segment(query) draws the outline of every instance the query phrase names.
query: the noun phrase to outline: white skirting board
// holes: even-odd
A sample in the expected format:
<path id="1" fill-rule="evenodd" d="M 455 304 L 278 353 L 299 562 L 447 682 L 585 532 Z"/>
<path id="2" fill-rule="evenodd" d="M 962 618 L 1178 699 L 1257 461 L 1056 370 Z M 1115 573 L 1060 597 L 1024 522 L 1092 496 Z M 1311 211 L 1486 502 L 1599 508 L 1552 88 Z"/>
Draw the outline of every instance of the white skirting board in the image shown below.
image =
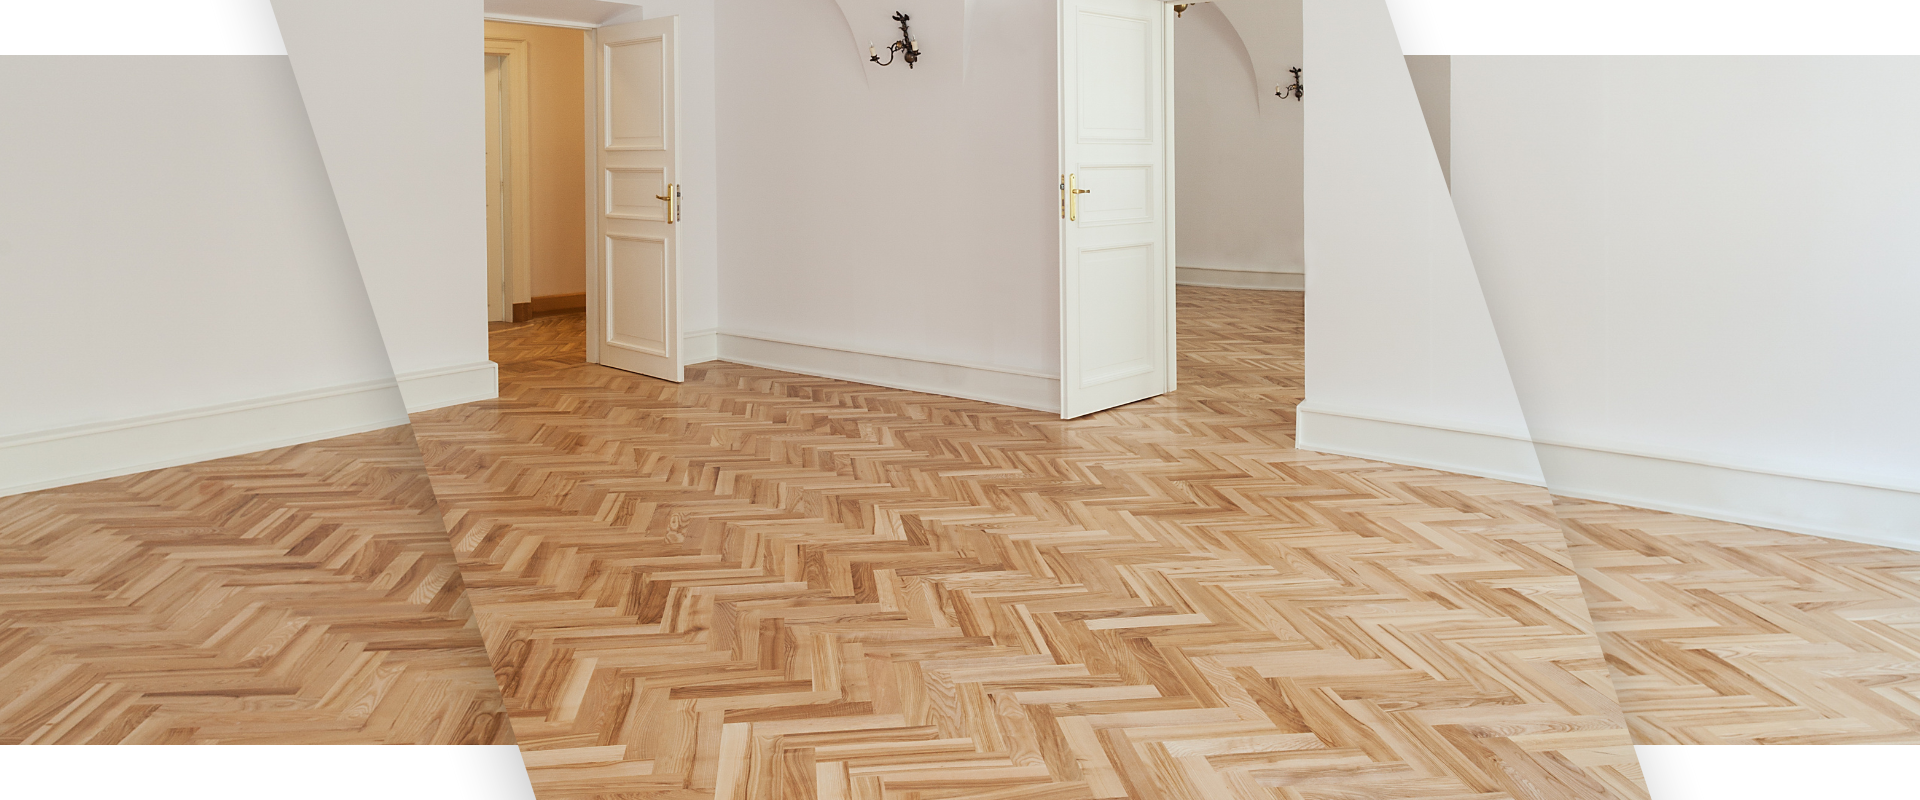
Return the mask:
<path id="1" fill-rule="evenodd" d="M 904 390 L 984 401 L 1033 410 L 1059 412 L 1059 378 L 1044 374 L 998 367 L 937 362 L 905 356 L 859 351 L 825 345 L 796 343 L 771 336 L 739 331 L 720 331 L 716 336 L 716 358 L 730 362 Z"/>
<path id="2" fill-rule="evenodd" d="M 1665 453 L 1628 452 L 1621 448 L 1560 441 L 1541 435 L 1536 446 L 1553 491 L 1561 495 L 1861 543 L 1920 551 L 1920 489 L 1873 483 L 1854 476 L 1816 476 L 1705 462 L 1700 456 Z"/>
<path id="3" fill-rule="evenodd" d="M 5 774 L 7 796 L 25 799 L 108 800 L 136 797 L 145 800 L 255 800 L 266 796 L 279 800 L 415 800 L 429 796 L 467 800 L 535 800 L 519 749 L 513 745 L 392 746 L 388 745 L 253 745 L 249 746 L 175 747 L 138 746 L 0 747 L 0 774 Z"/>
<path id="4" fill-rule="evenodd" d="M 1665 745 L 1635 747 L 1651 796 L 1657 800 L 1803 800 L 1807 798 L 1844 798 L 1848 800 L 1906 800 L 1915 796 L 1912 745 Z"/>
<path id="5" fill-rule="evenodd" d="M 498 366 L 489 360 L 476 363 L 414 372 L 399 376 L 399 387 L 409 413 L 415 413 L 498 397 Z"/>
<path id="6" fill-rule="evenodd" d="M 719 331 L 715 329 L 706 329 L 688 333 L 683 336 L 683 363 L 687 365 L 699 364 L 719 359 Z"/>
<path id="7" fill-rule="evenodd" d="M 408 424 L 401 393 L 395 381 L 385 380 L 308 391 L 149 416 L 74 426 L 57 430 L 0 438 L 0 497 L 255 452 Z"/>
<path id="8" fill-rule="evenodd" d="M 1532 442 L 1519 432 L 1469 431 L 1430 422 L 1412 422 L 1318 407 L 1310 401 L 1299 407 L 1297 445 L 1304 449 L 1549 487 L 1555 494 L 1827 538 L 1920 551 L 1920 490 L 1868 482 L 1856 477 L 1813 476 L 1707 462 L 1694 455 L 1627 452 L 1617 447 L 1551 440 Z"/>
<path id="9" fill-rule="evenodd" d="M 1431 423 L 1394 420 L 1381 416 L 1324 408 L 1308 400 L 1297 408 L 1296 445 L 1301 449 L 1368 459 L 1539 486 L 1546 485 L 1531 441 L 1523 431 L 1473 431 Z"/>
<path id="10" fill-rule="evenodd" d="M 1276 291 L 1305 291 L 1304 273 L 1294 272 L 1272 272 L 1186 267 L 1176 267 L 1176 284 L 1214 288 L 1250 289 Z"/>

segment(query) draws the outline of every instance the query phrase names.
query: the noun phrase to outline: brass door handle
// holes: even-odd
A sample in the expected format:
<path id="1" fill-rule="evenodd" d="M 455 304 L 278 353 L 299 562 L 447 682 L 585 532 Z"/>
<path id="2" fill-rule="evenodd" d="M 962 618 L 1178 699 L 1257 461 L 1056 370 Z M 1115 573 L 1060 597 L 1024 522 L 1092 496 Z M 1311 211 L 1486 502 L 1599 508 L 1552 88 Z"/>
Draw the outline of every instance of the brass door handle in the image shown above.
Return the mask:
<path id="1" fill-rule="evenodd" d="M 668 189 L 669 195 L 656 195 L 656 199 L 667 203 L 666 222 L 671 225 L 679 220 L 679 210 L 678 199 L 680 192 L 677 184 L 669 184 Z"/>
<path id="2" fill-rule="evenodd" d="M 1066 183 L 1067 215 L 1070 221 L 1077 221 L 1078 215 L 1078 204 L 1077 199 L 1079 195 L 1092 193 L 1092 190 L 1078 189 L 1077 184 L 1077 174 L 1068 174 Z"/>

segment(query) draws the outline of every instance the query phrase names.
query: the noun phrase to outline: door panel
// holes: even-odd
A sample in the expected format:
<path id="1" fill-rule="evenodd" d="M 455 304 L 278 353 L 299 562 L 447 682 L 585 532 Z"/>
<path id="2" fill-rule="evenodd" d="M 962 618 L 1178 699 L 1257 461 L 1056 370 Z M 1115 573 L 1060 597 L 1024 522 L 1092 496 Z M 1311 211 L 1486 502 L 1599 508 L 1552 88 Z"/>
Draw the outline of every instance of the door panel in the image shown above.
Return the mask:
<path id="1" fill-rule="evenodd" d="M 1151 114 L 1154 106 L 1149 88 L 1154 82 L 1154 25 L 1150 19 L 1110 15 L 1087 10 L 1086 6 L 1125 5 L 1114 3 L 1081 3 L 1082 8 L 1075 16 L 1075 28 L 1079 36 L 1077 88 L 1080 92 L 1078 137 L 1081 142 L 1148 142 L 1153 139 Z M 1145 7 L 1154 4 L 1149 1 L 1131 4 Z"/>
<path id="2" fill-rule="evenodd" d="M 1162 0 L 1061 0 L 1062 192 L 1075 191 L 1062 206 L 1062 416 L 1076 417 L 1162 394 L 1174 388 L 1173 302 L 1170 103 L 1171 9 Z"/>
<path id="3" fill-rule="evenodd" d="M 589 291 L 590 358 L 604 365 L 677 382 L 683 379 L 678 293 L 677 202 L 664 199 L 678 194 L 675 17 L 602 27 L 595 32 L 598 76 L 598 259 Z"/>
<path id="4" fill-rule="evenodd" d="M 671 302 L 661 291 L 667 284 L 667 243 L 660 239 L 621 235 L 608 235 L 605 242 L 610 276 L 606 343 L 637 352 L 662 358 L 670 357 L 670 333 L 666 319 L 657 311 Z"/>
<path id="5" fill-rule="evenodd" d="M 1154 165 L 1083 166 L 1078 174 L 1078 186 L 1091 192 L 1079 198 L 1078 221 L 1081 226 L 1087 227 L 1155 222 L 1154 193 L 1159 184 Z"/>
<path id="6" fill-rule="evenodd" d="M 657 198 L 665 195 L 668 186 L 663 169 L 656 168 L 607 169 L 608 191 L 606 211 L 608 216 L 616 218 L 662 222 L 666 221 L 667 204 Z"/>
<path id="7" fill-rule="evenodd" d="M 617 148 L 665 149 L 667 115 L 664 104 L 667 93 L 663 84 L 668 69 L 665 60 L 668 47 L 663 39 L 648 38 L 610 44 L 606 48 L 609 95 L 619 99 L 612 104 L 608 122 L 608 145 Z"/>
<path id="8" fill-rule="evenodd" d="M 1099 385 L 1106 382 L 1148 373 L 1157 366 L 1160 355 L 1151 327 L 1136 321 L 1154 317 L 1160 293 L 1156 291 L 1155 246 L 1150 244 L 1082 249 L 1080 256 L 1084 283 L 1080 298 L 1083 339 L 1081 357 L 1082 385 Z"/>

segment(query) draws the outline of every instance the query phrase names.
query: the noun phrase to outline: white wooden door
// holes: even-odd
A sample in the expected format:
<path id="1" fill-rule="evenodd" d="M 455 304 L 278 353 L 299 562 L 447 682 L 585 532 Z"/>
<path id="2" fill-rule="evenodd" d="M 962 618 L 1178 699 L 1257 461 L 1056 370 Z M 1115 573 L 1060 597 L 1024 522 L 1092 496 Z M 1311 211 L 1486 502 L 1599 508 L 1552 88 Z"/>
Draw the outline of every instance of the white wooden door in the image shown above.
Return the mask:
<path id="1" fill-rule="evenodd" d="M 680 324 L 677 225 L 679 211 L 676 42 L 677 17 L 600 27 L 596 32 L 597 123 L 597 255 L 588 290 L 589 359 L 603 365 L 678 382 L 684 378 Z"/>
<path id="2" fill-rule="evenodd" d="M 1173 284 L 1172 128 L 1171 121 L 1172 9 L 1163 0 L 1060 0 L 1060 35 L 1062 246 L 1062 416 L 1070 419 L 1169 392 L 1175 386 Z"/>

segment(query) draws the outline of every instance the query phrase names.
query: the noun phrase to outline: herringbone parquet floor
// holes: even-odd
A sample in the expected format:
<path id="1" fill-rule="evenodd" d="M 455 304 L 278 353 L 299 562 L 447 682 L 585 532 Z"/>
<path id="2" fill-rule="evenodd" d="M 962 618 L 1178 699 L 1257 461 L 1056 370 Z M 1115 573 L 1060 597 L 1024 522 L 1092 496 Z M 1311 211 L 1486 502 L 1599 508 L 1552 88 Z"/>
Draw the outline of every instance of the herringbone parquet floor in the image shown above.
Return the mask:
<path id="1" fill-rule="evenodd" d="M 1644 744 L 1920 744 L 1920 554 L 1585 501 L 1561 499 L 1557 504 L 1637 742 Z"/>
<path id="2" fill-rule="evenodd" d="M 0 499 L 0 744 L 511 744 L 501 702 L 411 435 L 401 428 Z"/>
<path id="3" fill-rule="evenodd" d="M 586 336 L 584 312 L 540 317 L 521 323 L 490 322 L 490 358 L 497 364 L 503 378 L 586 364 L 584 341 Z"/>
<path id="4" fill-rule="evenodd" d="M 1538 489 L 1291 449 L 1292 409 L 1301 394 L 1301 311 L 1296 294 L 1182 289 L 1182 391 L 1069 423 L 1047 414 L 715 362 L 680 386 L 595 366 L 504 370 L 502 399 L 417 415 L 415 425 L 522 748 L 541 797 L 640 798 L 1585 798 L 1642 796 L 1624 722 L 1547 494 Z M 570 334 L 555 322 L 503 331 L 554 340 Z M 540 352 L 546 343 L 502 338 L 497 352 Z"/>

